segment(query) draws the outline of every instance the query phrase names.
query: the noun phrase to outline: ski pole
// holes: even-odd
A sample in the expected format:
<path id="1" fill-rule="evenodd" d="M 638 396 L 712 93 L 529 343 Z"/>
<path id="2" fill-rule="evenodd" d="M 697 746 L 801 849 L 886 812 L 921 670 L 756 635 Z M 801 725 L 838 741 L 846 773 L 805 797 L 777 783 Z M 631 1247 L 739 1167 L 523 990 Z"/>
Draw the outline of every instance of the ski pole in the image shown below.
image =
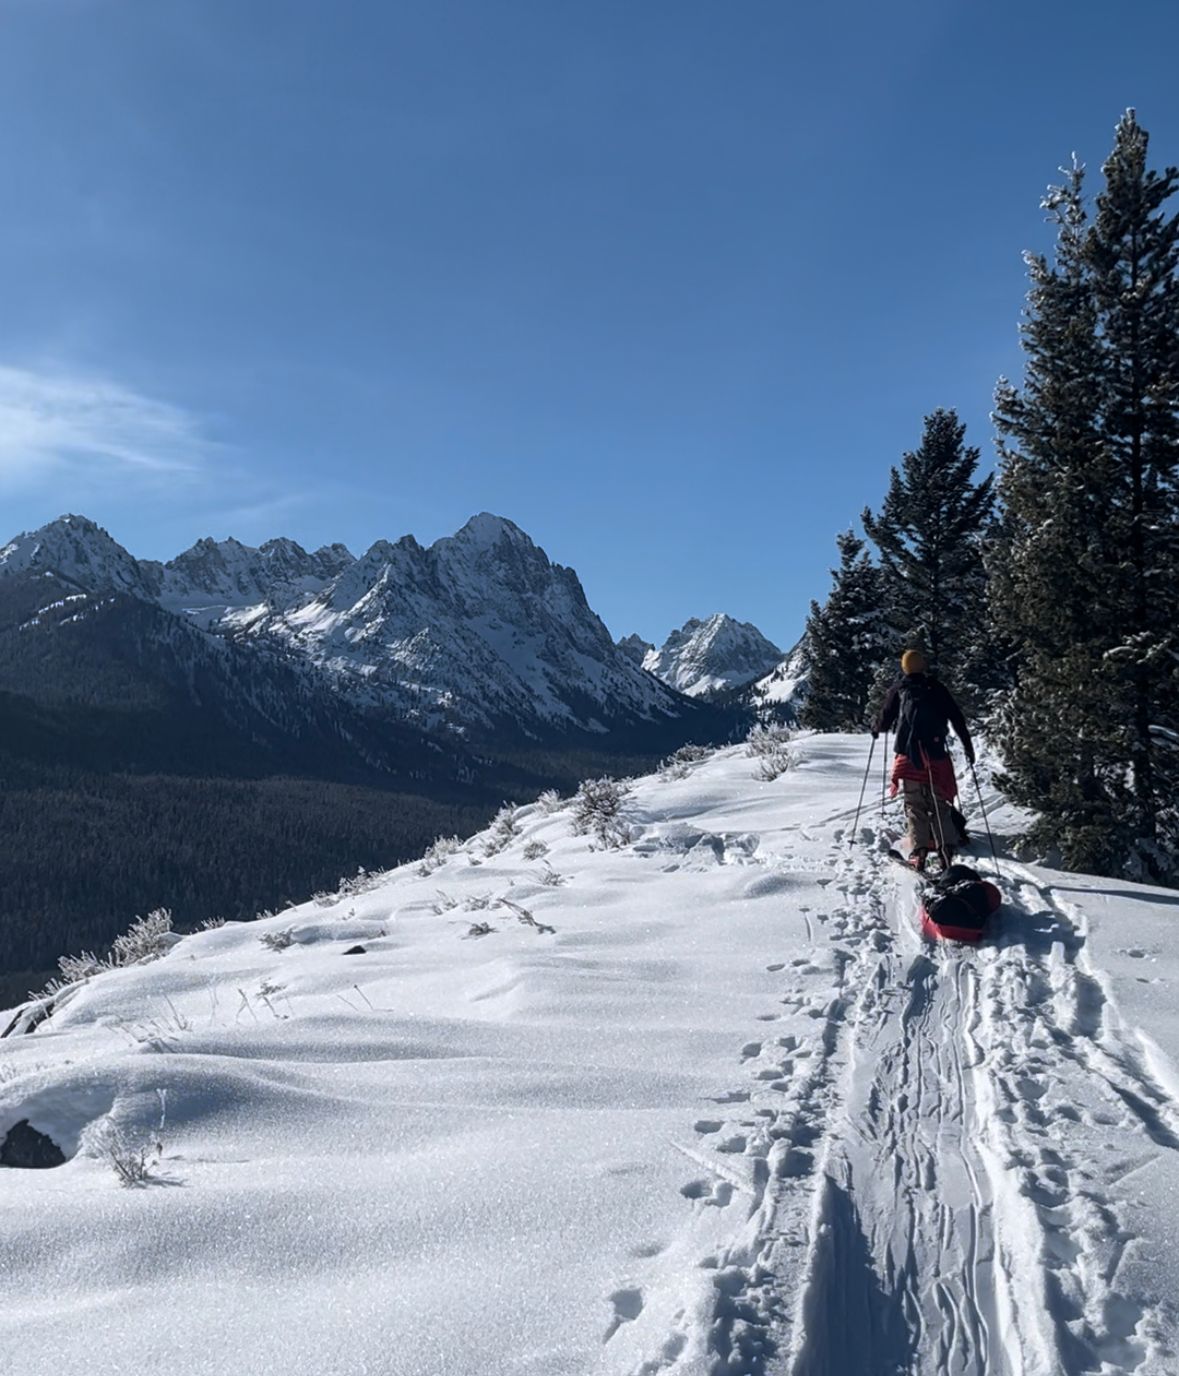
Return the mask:
<path id="1" fill-rule="evenodd" d="M 974 762 L 970 761 L 970 768 L 979 801 L 980 810 L 982 814 L 991 850 L 997 878 L 1001 878 L 995 845 L 989 824 L 989 820 L 983 800 Z"/>
<path id="2" fill-rule="evenodd" d="M 884 818 L 886 813 L 886 799 L 889 774 L 888 761 L 889 756 L 888 745 L 888 739 L 889 733 L 887 728 L 884 733 L 884 744 L 882 758 L 882 784 L 881 807 L 881 817 Z"/>
<path id="3" fill-rule="evenodd" d="M 858 831 L 858 822 L 862 807 L 872 761 L 876 740 L 875 734 L 873 734 L 867 763 L 862 784 L 851 835 L 849 839 L 849 847 L 854 845 L 856 835 Z"/>

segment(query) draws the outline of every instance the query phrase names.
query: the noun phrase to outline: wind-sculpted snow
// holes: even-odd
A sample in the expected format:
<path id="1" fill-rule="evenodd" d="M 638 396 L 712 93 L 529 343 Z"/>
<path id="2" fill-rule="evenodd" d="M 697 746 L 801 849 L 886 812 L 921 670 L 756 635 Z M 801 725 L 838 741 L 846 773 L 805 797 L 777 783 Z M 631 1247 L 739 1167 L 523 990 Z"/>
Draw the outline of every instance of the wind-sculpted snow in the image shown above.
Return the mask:
<path id="1" fill-rule="evenodd" d="M 794 769 L 764 783 L 743 747 L 633 785 L 614 846 L 573 828 L 573 808 L 548 801 L 499 816 L 492 832 L 275 916 L 187 936 L 153 964 L 106 972 L 0 1021 L 0 1138 L 24 1120 L 59 1146 L 67 1164 L 44 1170 L 0 1169 L 0 1350 L 5 1369 L 133 1376 L 164 1371 L 448 1376 L 603 1372 L 617 1376 L 1168 1376 L 1177 1369 L 1179 1137 L 1176 894 L 1000 862 L 1006 903 L 992 939 L 976 950 L 924 944 L 914 924 L 915 880 L 881 855 L 896 820 L 874 811 L 850 834 L 867 740 L 801 737 Z M 123 1189 L 109 1163 L 113 1143 L 150 1145 L 149 1183 Z M 1000 842 L 1016 820 L 989 791 Z"/>

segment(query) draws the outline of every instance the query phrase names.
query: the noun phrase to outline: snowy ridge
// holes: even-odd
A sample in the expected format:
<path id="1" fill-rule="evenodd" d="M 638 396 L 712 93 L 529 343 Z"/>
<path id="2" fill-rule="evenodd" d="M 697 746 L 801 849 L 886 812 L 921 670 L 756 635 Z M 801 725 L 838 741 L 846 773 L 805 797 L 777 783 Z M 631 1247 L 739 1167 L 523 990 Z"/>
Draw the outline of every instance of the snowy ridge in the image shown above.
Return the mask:
<path id="1" fill-rule="evenodd" d="M 799 642 L 781 662 L 769 673 L 752 685 L 751 696 L 755 705 L 798 708 L 806 694 L 807 672 L 803 643 Z"/>
<path id="2" fill-rule="evenodd" d="M 377 542 L 358 559 L 340 544 L 309 553 L 292 540 L 275 539 L 255 549 L 232 540 L 202 540 L 169 563 L 138 562 L 92 521 L 70 515 L 0 548 L 0 576 L 51 575 L 71 590 L 124 592 L 157 605 L 210 633 L 291 657 L 313 669 L 331 690 L 348 694 L 360 706 L 380 708 L 429 729 L 496 728 L 507 722 L 531 734 L 552 726 L 604 733 L 614 722 L 658 722 L 681 715 L 685 704 L 617 647 L 590 607 L 575 572 L 551 562 L 523 531 L 504 518 L 481 513 L 455 534 L 424 548 L 413 537 Z"/>
<path id="3" fill-rule="evenodd" d="M 650 648 L 643 659 L 643 667 L 650 673 L 688 696 L 706 697 L 751 683 L 764 675 L 782 659 L 782 652 L 749 623 L 741 623 L 723 613 L 717 613 L 703 621 L 693 618 L 671 634 L 660 649 Z M 637 636 L 624 643 L 633 652 Z"/>
<path id="4" fill-rule="evenodd" d="M 619 850 L 577 833 L 571 806 L 523 808 L 471 842 L 277 915 L 184 938 L 155 963 L 109 973 L 1 1020 L 0 1137 L 25 1118 L 61 1146 L 69 1161 L 50 1171 L 0 1170 L 0 1261 L 7 1279 L 0 1343 L 33 1370 L 219 1373 L 227 1368 L 425 1376 L 603 1371 L 610 1376 L 866 1376 L 1076 1376 L 1096 1372 L 1164 1376 L 1177 1366 L 1179 1090 L 1173 893 L 1000 862 L 1006 902 L 992 941 L 977 950 L 923 944 L 914 925 L 915 882 L 880 853 L 894 822 L 871 807 L 850 837 L 867 740 L 827 736 L 794 741 L 795 767 L 766 784 L 741 746 L 633 787 Z M 162 1092 L 168 1109 L 156 1189 L 120 1190 L 103 1154 L 113 1124 L 126 1140 L 157 1131 Z M 999 840 L 1014 820 L 988 789 Z"/>

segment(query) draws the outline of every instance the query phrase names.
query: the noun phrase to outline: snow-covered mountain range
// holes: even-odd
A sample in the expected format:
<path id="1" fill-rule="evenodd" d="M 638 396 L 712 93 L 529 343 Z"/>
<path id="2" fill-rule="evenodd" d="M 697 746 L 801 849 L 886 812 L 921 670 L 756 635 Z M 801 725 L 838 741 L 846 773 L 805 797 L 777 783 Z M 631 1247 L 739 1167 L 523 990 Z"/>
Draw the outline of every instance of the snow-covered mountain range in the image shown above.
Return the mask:
<path id="1" fill-rule="evenodd" d="M 783 661 L 783 653 L 752 624 L 738 621 L 725 613 L 717 613 L 703 620 L 693 618 L 671 633 L 660 649 L 633 634 L 619 642 L 619 648 L 649 672 L 678 691 L 692 697 L 709 699 L 755 682 L 775 669 Z"/>
<path id="2" fill-rule="evenodd" d="M 254 549 L 235 540 L 203 540 L 167 563 L 137 560 L 90 519 L 67 515 L 0 548 L 0 577 L 48 578 L 46 602 L 72 595 L 122 594 L 156 606 L 206 633 L 310 667 L 334 691 L 367 708 L 385 709 L 430 731 L 513 728 L 535 736 L 551 729 L 604 733 L 615 724 L 663 723 L 685 715 L 685 701 L 620 649 L 590 607 L 575 572 L 551 561 L 523 531 L 504 518 L 481 513 L 455 534 L 424 548 L 411 536 L 376 543 L 358 559 L 340 544 L 308 552 L 292 540 L 276 539 Z"/>

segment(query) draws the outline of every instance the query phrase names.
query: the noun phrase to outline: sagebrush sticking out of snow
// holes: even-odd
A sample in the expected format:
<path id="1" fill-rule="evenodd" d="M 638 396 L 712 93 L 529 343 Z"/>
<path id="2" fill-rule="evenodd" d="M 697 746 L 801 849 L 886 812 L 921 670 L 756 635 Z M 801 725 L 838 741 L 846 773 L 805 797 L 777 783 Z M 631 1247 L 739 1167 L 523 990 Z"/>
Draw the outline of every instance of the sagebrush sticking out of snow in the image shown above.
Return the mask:
<path id="1" fill-rule="evenodd" d="M 259 941 L 271 951 L 280 952 L 290 947 L 294 941 L 294 929 L 289 927 L 278 931 L 262 933 L 259 937 Z"/>
<path id="2" fill-rule="evenodd" d="M 573 800 L 574 812 L 573 827 L 576 834 L 593 834 L 601 846 L 615 848 L 627 844 L 630 839 L 630 830 L 624 819 L 624 810 L 632 792 L 627 784 L 606 776 L 598 779 L 583 781 Z"/>
<path id="3" fill-rule="evenodd" d="M 547 789 L 540 794 L 536 801 L 543 814 L 551 815 L 560 810 L 565 804 L 558 791 L 554 789 Z"/>
<path id="4" fill-rule="evenodd" d="M 422 877 L 427 877 L 444 864 L 448 858 L 461 850 L 462 842 L 457 836 L 438 836 L 426 851 L 419 864 L 417 873 Z"/>
<path id="5" fill-rule="evenodd" d="M 765 782 L 772 782 L 793 767 L 796 761 L 792 752 L 783 746 L 779 750 L 761 755 L 754 771 L 754 779 Z"/>
<path id="6" fill-rule="evenodd" d="M 167 952 L 171 943 L 168 939 L 172 934 L 172 918 L 169 909 L 159 908 L 150 912 L 146 917 L 137 917 L 127 932 L 116 938 L 106 962 L 109 967 L 123 967 L 158 958 Z"/>
<path id="7" fill-rule="evenodd" d="M 497 813 L 489 827 L 484 847 L 484 854 L 489 857 L 499 854 L 520 834 L 521 829 L 517 821 L 517 808 L 510 804 L 504 804 Z"/>
<path id="8" fill-rule="evenodd" d="M 749 757 L 754 758 L 779 754 L 792 738 L 790 729 L 780 724 L 767 724 L 758 723 L 751 729 L 746 738 L 746 752 Z"/>
<path id="9" fill-rule="evenodd" d="M 708 748 L 690 743 L 682 746 L 661 763 L 659 772 L 661 780 L 669 782 L 686 778 L 691 771 L 692 766 L 708 758 L 711 753 Z"/>
<path id="10" fill-rule="evenodd" d="M 63 986 L 86 979 L 106 968 L 92 952 L 84 952 L 79 956 L 60 956 L 58 963 L 62 979 L 53 983 Z"/>
<path id="11" fill-rule="evenodd" d="M 523 858 L 528 861 L 539 859 L 547 854 L 549 848 L 544 842 L 538 839 L 535 839 L 527 843 L 523 850 Z"/>
<path id="12" fill-rule="evenodd" d="M 79 956 L 62 956 L 58 962 L 61 974 L 47 982 L 43 995 L 53 995 L 70 985 L 90 978 L 105 971 L 148 962 L 164 955 L 177 938 L 173 933 L 171 912 L 161 908 L 152 911 L 146 916 L 137 917 L 127 931 L 115 939 L 106 957 L 100 960 L 91 952 L 84 952 Z"/>
<path id="13" fill-rule="evenodd" d="M 102 1127 L 100 1138 L 101 1149 L 121 1185 L 131 1188 L 140 1187 L 154 1178 L 154 1171 L 163 1157 L 167 1112 L 167 1089 L 161 1089 L 156 1091 L 160 1106 L 160 1118 L 155 1133 L 130 1136 L 109 1119 Z"/>

